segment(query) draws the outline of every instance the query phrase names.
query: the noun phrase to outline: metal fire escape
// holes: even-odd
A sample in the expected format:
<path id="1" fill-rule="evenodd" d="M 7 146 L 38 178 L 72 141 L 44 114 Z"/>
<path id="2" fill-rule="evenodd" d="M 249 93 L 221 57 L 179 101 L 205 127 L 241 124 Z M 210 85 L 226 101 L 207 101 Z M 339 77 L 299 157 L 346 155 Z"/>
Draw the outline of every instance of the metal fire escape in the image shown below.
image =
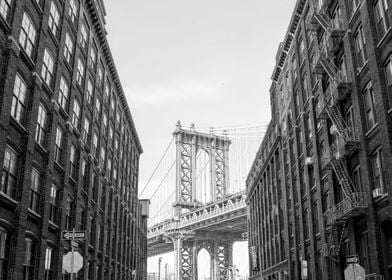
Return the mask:
<path id="1" fill-rule="evenodd" d="M 328 11 L 330 0 L 319 1 L 313 0 L 313 12 L 308 22 L 308 28 L 323 39 L 319 43 L 319 52 L 316 53 L 312 62 L 312 73 L 315 75 L 328 75 L 329 79 L 329 84 L 326 90 L 319 97 L 316 112 L 317 118 L 331 119 L 332 125 L 330 132 L 336 136 L 333 144 L 324 150 L 321 160 L 322 169 L 332 169 L 336 176 L 342 189 L 343 197 L 342 201 L 333 206 L 324 213 L 327 228 L 328 238 L 328 243 L 324 245 L 323 252 L 323 256 L 328 258 L 329 274 L 328 279 L 336 279 L 336 265 L 339 261 L 340 249 L 344 233 L 345 226 L 347 221 L 364 213 L 367 208 L 367 199 L 365 194 L 358 191 L 352 182 L 345 164 L 345 157 L 353 154 L 359 148 L 359 139 L 354 128 L 348 126 L 341 114 L 339 106 L 339 102 L 345 99 L 350 91 L 351 84 L 344 69 L 340 69 L 335 65 L 334 58 L 336 51 L 341 48 L 345 31 L 340 23 L 332 19 L 328 15 Z"/>

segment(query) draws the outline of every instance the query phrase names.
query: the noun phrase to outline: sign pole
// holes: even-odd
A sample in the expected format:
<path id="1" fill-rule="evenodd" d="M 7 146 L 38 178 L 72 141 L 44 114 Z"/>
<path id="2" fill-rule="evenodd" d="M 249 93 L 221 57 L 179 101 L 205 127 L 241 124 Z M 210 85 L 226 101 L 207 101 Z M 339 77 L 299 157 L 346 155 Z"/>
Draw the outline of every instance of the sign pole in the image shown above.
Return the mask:
<path id="1" fill-rule="evenodd" d="M 71 261 L 71 275 L 70 280 L 73 280 L 74 278 L 74 240 L 75 232 L 75 228 L 73 228 L 73 234 L 71 240 L 71 250 L 72 254 Z"/>

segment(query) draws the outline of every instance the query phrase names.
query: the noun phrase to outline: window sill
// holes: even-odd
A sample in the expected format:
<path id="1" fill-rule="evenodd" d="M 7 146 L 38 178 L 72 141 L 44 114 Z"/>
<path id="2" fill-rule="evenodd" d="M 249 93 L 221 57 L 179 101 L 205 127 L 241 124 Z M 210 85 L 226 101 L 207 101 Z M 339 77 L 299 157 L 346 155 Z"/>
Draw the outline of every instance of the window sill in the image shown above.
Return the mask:
<path id="1" fill-rule="evenodd" d="M 0 199 L 4 198 L 6 201 L 6 203 L 10 204 L 12 206 L 17 206 L 18 204 L 19 203 L 7 194 L 1 191 L 0 192 Z"/>
<path id="2" fill-rule="evenodd" d="M 49 35 L 52 39 L 52 40 L 56 47 L 57 49 L 59 46 L 59 42 L 57 38 L 50 28 L 48 28 L 48 31 Z"/>
<path id="3" fill-rule="evenodd" d="M 24 126 L 14 118 L 15 117 L 10 116 L 11 123 L 13 124 L 18 131 L 25 135 L 28 135 L 28 133 Z"/>
<path id="4" fill-rule="evenodd" d="M 61 172 L 65 171 L 64 170 L 63 166 L 59 165 L 61 164 L 56 161 L 54 161 L 54 166 Z"/>
<path id="5" fill-rule="evenodd" d="M 41 219 L 41 215 L 36 212 L 33 210 L 29 208 L 28 209 L 28 214 L 34 218 L 38 220 Z"/>
<path id="6" fill-rule="evenodd" d="M 349 24 L 353 24 L 352 23 L 354 19 L 357 15 L 359 12 L 361 5 L 362 7 L 363 1 L 361 1 L 361 3 L 356 7 L 351 16 L 349 19 Z"/>
<path id="7" fill-rule="evenodd" d="M 34 70 L 35 66 L 35 64 L 33 60 L 31 58 L 26 52 L 24 48 L 19 44 L 20 50 L 20 55 L 22 58 L 27 64 L 31 71 Z"/>
<path id="8" fill-rule="evenodd" d="M 356 76 L 360 76 L 365 69 L 367 68 L 368 64 L 368 60 L 366 60 L 362 66 L 357 68 Z"/>
<path id="9" fill-rule="evenodd" d="M 382 38 L 380 39 L 378 45 L 377 43 L 377 48 L 381 48 L 384 44 L 385 43 L 386 43 L 391 36 L 392 32 L 392 27 L 389 27 L 388 29 Z"/>
<path id="10" fill-rule="evenodd" d="M 48 222 L 49 229 L 50 228 L 54 230 L 58 230 L 59 228 L 59 226 L 54 223 L 55 222 L 49 221 Z"/>
<path id="11" fill-rule="evenodd" d="M 49 97 L 53 96 L 53 91 L 50 86 L 50 84 L 49 86 L 45 80 L 42 80 L 42 83 L 43 87 L 45 90 L 49 95 Z M 40 77 L 41 79 L 43 78 L 41 77 Z"/>
<path id="12" fill-rule="evenodd" d="M 376 125 L 372 125 L 374 126 L 366 132 L 365 136 L 367 137 L 372 136 L 370 135 L 374 133 L 374 132 L 378 127 L 378 123 L 374 124 Z"/>
<path id="13" fill-rule="evenodd" d="M 48 154 L 48 152 L 40 143 L 36 142 L 35 141 L 35 146 L 39 148 L 37 149 L 42 153 L 46 155 Z"/>

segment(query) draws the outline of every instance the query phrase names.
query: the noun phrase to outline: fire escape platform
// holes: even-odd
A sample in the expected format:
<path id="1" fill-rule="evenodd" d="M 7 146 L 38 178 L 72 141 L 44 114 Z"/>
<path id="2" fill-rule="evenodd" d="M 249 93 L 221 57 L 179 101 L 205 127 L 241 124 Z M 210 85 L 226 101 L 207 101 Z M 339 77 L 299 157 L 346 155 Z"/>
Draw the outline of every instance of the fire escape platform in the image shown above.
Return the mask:
<path id="1" fill-rule="evenodd" d="M 343 223 L 352 218 L 360 216 L 366 213 L 368 207 L 367 194 L 365 193 L 356 192 L 351 194 L 333 207 L 328 210 L 324 213 L 324 218 L 325 216 L 327 227 L 335 224 L 339 224 Z"/>

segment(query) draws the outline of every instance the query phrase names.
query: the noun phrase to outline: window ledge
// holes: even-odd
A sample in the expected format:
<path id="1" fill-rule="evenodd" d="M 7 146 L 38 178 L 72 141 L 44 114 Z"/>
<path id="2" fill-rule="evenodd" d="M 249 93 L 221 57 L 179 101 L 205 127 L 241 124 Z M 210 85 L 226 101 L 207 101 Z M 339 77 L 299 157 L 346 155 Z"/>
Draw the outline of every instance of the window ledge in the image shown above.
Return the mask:
<path id="1" fill-rule="evenodd" d="M 41 215 L 36 212 L 33 210 L 29 208 L 28 209 L 28 213 L 32 216 L 37 219 L 41 219 Z"/>
<path id="2" fill-rule="evenodd" d="M 49 227 L 53 229 L 58 230 L 59 226 L 54 223 L 55 222 L 49 221 L 48 222 Z"/>
<path id="3" fill-rule="evenodd" d="M 356 76 L 360 76 L 364 70 L 365 69 L 367 68 L 368 64 L 368 60 L 366 60 L 362 66 L 357 68 Z"/>
<path id="4" fill-rule="evenodd" d="M 7 194 L 1 191 L 0 190 L 0 195 L 1 197 L 6 199 L 7 201 L 8 202 L 12 204 L 14 205 L 12 206 L 15 206 L 19 203 Z"/>
<path id="5" fill-rule="evenodd" d="M 389 41 L 387 40 L 390 36 L 392 33 L 392 27 L 389 27 L 388 29 L 382 38 L 380 39 L 378 45 L 377 43 L 377 48 L 379 48 L 383 46 L 385 42 Z"/>
<path id="6" fill-rule="evenodd" d="M 378 123 L 374 124 L 376 125 L 372 125 L 374 126 L 366 132 L 365 136 L 367 137 L 371 136 L 371 133 L 372 135 L 377 128 L 378 127 Z"/>
<path id="7" fill-rule="evenodd" d="M 48 154 L 48 152 L 40 143 L 36 142 L 35 143 L 35 144 L 38 148 L 40 152 L 44 154 Z"/>
<path id="8" fill-rule="evenodd" d="M 33 60 L 31 58 L 26 52 L 24 48 L 19 44 L 20 50 L 21 50 L 20 52 L 20 56 L 22 56 L 22 57 L 27 63 L 30 69 L 30 70 L 34 70 L 35 64 Z"/>
<path id="9" fill-rule="evenodd" d="M 28 134 L 28 133 L 26 129 L 21 123 L 17 121 L 14 117 L 10 116 L 10 119 L 12 123 L 15 127 L 18 130 L 22 133 L 26 135 Z"/>

